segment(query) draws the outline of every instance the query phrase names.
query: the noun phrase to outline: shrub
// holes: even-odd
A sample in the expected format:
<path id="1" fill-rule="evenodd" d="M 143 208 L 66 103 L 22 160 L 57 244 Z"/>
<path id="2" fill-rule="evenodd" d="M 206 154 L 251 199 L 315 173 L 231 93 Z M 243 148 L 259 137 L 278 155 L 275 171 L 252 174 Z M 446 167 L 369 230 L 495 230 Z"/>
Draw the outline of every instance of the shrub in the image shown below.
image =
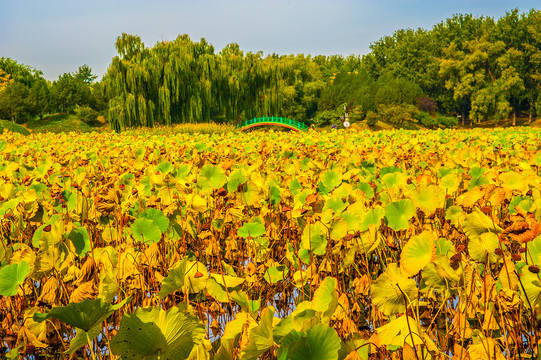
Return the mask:
<path id="1" fill-rule="evenodd" d="M 416 118 L 423 126 L 428 127 L 434 127 L 438 125 L 438 121 L 427 112 L 423 111 L 422 111 L 417 114 Z"/>
<path id="2" fill-rule="evenodd" d="M 378 111 L 380 115 L 382 120 L 388 123 L 399 125 L 406 121 L 414 121 L 419 111 L 414 105 L 406 104 L 402 105 L 393 104 L 389 105 L 382 105 L 378 106 Z"/>
<path id="3" fill-rule="evenodd" d="M 439 114 L 436 118 L 436 121 L 438 125 L 448 128 L 454 126 L 458 125 L 458 120 L 456 117 L 452 117 L 440 115 Z"/>
<path id="4" fill-rule="evenodd" d="M 97 111 L 89 107 L 83 106 L 77 106 L 75 110 L 75 112 L 80 120 L 88 124 L 92 124 L 96 122 L 99 115 Z"/>
<path id="5" fill-rule="evenodd" d="M 380 116 L 375 112 L 371 111 L 368 111 L 365 118 L 366 120 L 367 125 L 372 126 L 376 125 L 376 123 L 380 120 Z"/>
<path id="6" fill-rule="evenodd" d="M 343 114 L 342 114 L 336 110 L 326 110 L 319 113 L 313 118 L 312 123 L 315 125 L 319 126 L 338 122 L 340 118 Z"/>

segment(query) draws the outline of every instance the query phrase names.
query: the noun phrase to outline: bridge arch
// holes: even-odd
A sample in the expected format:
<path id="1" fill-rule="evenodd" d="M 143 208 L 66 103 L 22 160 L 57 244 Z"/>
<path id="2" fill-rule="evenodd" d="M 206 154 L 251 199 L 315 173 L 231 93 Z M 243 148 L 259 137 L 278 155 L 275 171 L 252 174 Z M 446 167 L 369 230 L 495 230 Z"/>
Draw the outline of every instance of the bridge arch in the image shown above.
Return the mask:
<path id="1" fill-rule="evenodd" d="M 295 131 L 307 131 L 308 127 L 304 124 L 300 122 L 294 120 L 281 117 L 259 117 L 247 120 L 236 126 L 239 131 L 243 131 L 251 128 L 263 126 L 277 126 L 281 127 L 288 128 Z"/>

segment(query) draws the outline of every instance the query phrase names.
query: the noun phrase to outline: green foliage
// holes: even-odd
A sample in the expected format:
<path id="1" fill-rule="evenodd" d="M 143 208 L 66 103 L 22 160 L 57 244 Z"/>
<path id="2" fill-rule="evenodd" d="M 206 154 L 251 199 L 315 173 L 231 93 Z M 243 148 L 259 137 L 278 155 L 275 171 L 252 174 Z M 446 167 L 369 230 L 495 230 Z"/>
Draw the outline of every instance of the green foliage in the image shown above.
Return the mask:
<path id="1" fill-rule="evenodd" d="M 52 115 L 46 116 L 42 119 L 38 119 L 30 121 L 25 124 L 26 128 L 36 133 L 41 133 L 50 132 L 55 133 L 74 132 L 83 133 L 96 131 L 100 129 L 92 127 L 86 123 L 78 119 L 77 115 L 67 114 L 56 114 Z"/>
<path id="2" fill-rule="evenodd" d="M 5 87 L 0 93 L 0 116 L 6 119 L 9 119 L 14 122 L 19 123 L 25 122 L 33 117 L 35 113 L 35 109 L 29 88 L 21 82 L 13 82 Z"/>
<path id="3" fill-rule="evenodd" d="M 55 103 L 62 112 L 73 112 L 77 106 L 84 106 L 89 104 L 89 100 L 91 96 L 90 88 L 83 80 L 78 78 L 70 73 L 65 73 L 60 75 L 58 80 L 53 83 L 51 90 Z"/>
<path id="4" fill-rule="evenodd" d="M 340 120 L 340 116 L 343 116 L 343 113 L 341 113 L 337 110 L 327 110 L 320 112 L 313 118 L 312 123 L 319 126 L 325 125 L 334 124 L 338 123 Z"/>
<path id="5" fill-rule="evenodd" d="M 2 133 L 7 130 L 14 133 L 18 133 L 24 135 L 29 135 L 30 133 L 27 129 L 22 126 L 6 120 L 0 120 L 0 133 Z"/>
<path id="6" fill-rule="evenodd" d="M 436 120 L 437 124 L 442 126 L 446 128 L 452 127 L 458 125 L 458 120 L 456 117 L 452 117 L 446 116 L 439 114 L 436 118 Z"/>
<path id="7" fill-rule="evenodd" d="M 414 105 L 407 104 L 403 105 L 392 104 L 390 105 L 382 105 L 378 106 L 378 111 L 382 120 L 388 123 L 399 125 L 405 122 L 409 122 L 414 121 L 419 111 Z"/>
<path id="8" fill-rule="evenodd" d="M 95 110 L 87 106 L 76 106 L 75 111 L 75 113 L 79 119 L 80 120 L 90 125 L 94 124 L 97 120 L 98 116 L 98 112 Z"/>
<path id="9" fill-rule="evenodd" d="M 423 126 L 428 127 L 433 127 L 437 125 L 438 121 L 428 113 L 424 111 L 420 111 L 417 115 L 416 118 Z"/>
<path id="10" fill-rule="evenodd" d="M 377 112 L 372 111 L 368 111 L 365 118 L 366 122 L 369 126 L 373 126 L 377 124 L 378 121 L 380 121 L 380 117 L 377 113 Z"/>

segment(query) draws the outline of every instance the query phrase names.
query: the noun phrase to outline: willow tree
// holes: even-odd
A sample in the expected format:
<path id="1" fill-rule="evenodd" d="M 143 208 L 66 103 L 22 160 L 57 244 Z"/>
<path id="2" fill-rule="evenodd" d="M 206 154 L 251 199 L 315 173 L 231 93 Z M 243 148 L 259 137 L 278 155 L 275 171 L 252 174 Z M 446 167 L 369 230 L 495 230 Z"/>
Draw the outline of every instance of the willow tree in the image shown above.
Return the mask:
<path id="1" fill-rule="evenodd" d="M 178 123 L 206 121 L 213 119 L 221 119 L 225 121 L 235 121 L 242 117 L 264 115 L 266 111 L 275 110 L 277 102 L 267 100 L 268 94 L 274 95 L 278 90 L 277 71 L 279 71 L 277 64 L 264 62 L 260 53 L 244 54 L 235 43 L 227 46 L 217 55 L 213 47 L 203 39 L 199 42 L 194 42 L 186 35 L 181 35 L 173 41 L 161 41 L 152 48 L 147 48 L 138 36 L 124 34 L 116 40 L 116 47 L 119 55 L 113 59 L 104 81 L 106 90 L 110 98 L 109 109 L 109 119 L 113 128 L 118 131 L 128 127 L 167 125 Z"/>

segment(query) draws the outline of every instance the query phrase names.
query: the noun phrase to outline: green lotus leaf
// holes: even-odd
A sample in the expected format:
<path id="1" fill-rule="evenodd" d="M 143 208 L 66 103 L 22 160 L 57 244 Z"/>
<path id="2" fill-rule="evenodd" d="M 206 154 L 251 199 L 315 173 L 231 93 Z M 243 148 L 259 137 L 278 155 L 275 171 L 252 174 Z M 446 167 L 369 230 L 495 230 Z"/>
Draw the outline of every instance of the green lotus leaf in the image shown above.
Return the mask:
<path id="1" fill-rule="evenodd" d="M 364 192 L 366 198 L 369 199 L 374 197 L 374 189 L 367 183 L 363 182 L 358 184 L 358 188 L 362 191 Z"/>
<path id="2" fill-rule="evenodd" d="M 312 309 L 306 309 L 298 312 L 296 311 L 290 315 L 286 317 L 281 319 L 279 323 L 273 328 L 273 335 L 275 339 L 280 339 L 288 334 L 293 331 L 297 331 L 299 332 L 304 331 L 312 327 L 314 322 L 320 322 L 322 317 L 317 316 L 317 312 Z"/>
<path id="3" fill-rule="evenodd" d="M 180 265 L 170 270 L 167 276 L 162 281 L 162 285 L 161 289 L 158 294 L 158 297 L 161 299 L 165 298 L 168 295 L 182 288 L 184 285 L 186 269 L 186 257 L 180 263 Z"/>
<path id="4" fill-rule="evenodd" d="M 156 168 L 157 171 L 159 171 L 164 174 L 167 174 L 173 171 L 174 167 L 171 163 L 167 162 L 165 162 L 158 164 L 158 166 Z"/>
<path id="5" fill-rule="evenodd" d="M 285 279 L 289 271 L 286 267 L 279 265 L 281 266 L 272 266 L 270 267 L 265 271 L 264 278 L 267 282 L 271 284 L 275 284 Z"/>
<path id="6" fill-rule="evenodd" d="M 240 228 L 237 231 L 237 235 L 245 239 L 249 237 L 255 238 L 265 234 L 266 230 L 264 224 L 258 221 L 251 221 L 253 222 L 246 223 Z"/>
<path id="7" fill-rule="evenodd" d="M 8 297 L 13 296 L 17 294 L 19 285 L 22 285 L 30 272 L 30 267 L 29 263 L 25 261 L 20 261 L 22 262 L 3 266 L 0 270 L 0 295 Z"/>
<path id="8" fill-rule="evenodd" d="M 333 210 L 335 214 L 339 215 L 340 214 L 345 210 L 347 206 L 347 202 L 343 201 L 342 198 L 331 198 L 326 201 L 322 211 L 323 212 L 328 209 L 332 209 Z"/>
<path id="9" fill-rule="evenodd" d="M 371 209 L 364 213 L 361 220 L 359 224 L 359 230 L 364 231 L 368 229 L 372 224 L 378 227 L 381 225 L 381 221 L 385 215 L 385 210 L 379 206 L 374 207 L 376 208 Z"/>
<path id="10" fill-rule="evenodd" d="M 110 348 L 112 353 L 125 359 L 144 359 L 148 360 L 169 359 L 187 359 L 193 349 L 204 340 L 206 333 L 205 328 L 198 318 L 177 307 L 173 307 L 166 311 L 158 307 L 145 308 L 140 307 L 133 312 L 122 316 L 118 333 L 110 342 Z"/>
<path id="11" fill-rule="evenodd" d="M 453 243 L 449 239 L 443 238 L 439 238 L 436 242 L 436 254 L 437 256 L 442 255 L 446 255 L 450 257 L 451 256 L 455 254 L 455 249 Z"/>
<path id="12" fill-rule="evenodd" d="M 436 246 L 433 233 L 430 231 L 425 231 L 420 234 L 411 238 L 403 247 L 400 256 L 400 265 L 403 271 L 409 276 L 415 276 L 423 267 L 436 258 Z"/>
<path id="13" fill-rule="evenodd" d="M 479 235 L 481 236 L 471 238 L 468 244 L 468 250 L 471 258 L 478 262 L 484 263 L 488 260 L 490 263 L 494 263 L 498 262 L 498 257 L 494 251 L 500 247 L 499 237 L 495 233 L 489 232 L 485 232 Z"/>
<path id="14" fill-rule="evenodd" d="M 241 169 L 237 169 L 230 174 L 227 185 L 227 189 L 229 193 L 232 193 L 236 191 L 238 186 L 247 182 L 249 179 L 246 175 L 246 174 L 245 170 Z"/>
<path id="15" fill-rule="evenodd" d="M 250 300 L 250 299 L 246 293 L 242 291 L 234 291 L 230 293 L 230 297 L 232 301 L 234 301 L 240 306 L 242 311 L 245 311 L 251 313 L 257 313 L 260 307 L 260 300 Z"/>
<path id="16" fill-rule="evenodd" d="M 169 226 L 169 219 L 165 216 L 163 212 L 157 209 L 152 208 L 148 208 L 138 216 L 140 217 L 138 218 L 144 218 L 148 219 L 153 220 L 163 234 L 164 234 Z"/>
<path id="17" fill-rule="evenodd" d="M 155 221 L 147 218 L 142 217 L 137 219 L 130 227 L 131 234 L 135 240 L 139 242 L 146 243 L 155 243 L 159 242 L 161 238 L 162 232 L 158 226 Z"/>
<path id="18" fill-rule="evenodd" d="M 479 168 L 481 167 L 473 166 L 475 167 L 471 167 L 469 173 L 470 174 L 472 178 L 477 179 L 475 178 L 480 178 L 484 173 L 488 171 L 488 169 L 484 168 Z"/>
<path id="19" fill-rule="evenodd" d="M 336 287 L 337 289 L 337 282 L 336 278 L 332 277 L 326 277 L 315 292 L 312 300 L 310 304 L 310 308 L 319 312 L 324 313 L 331 316 L 338 305 Z"/>
<path id="20" fill-rule="evenodd" d="M 418 298 L 418 294 L 416 281 L 408 278 L 401 270 L 396 263 L 390 263 L 387 268 L 376 280 L 371 286 L 372 298 L 373 303 L 386 315 L 391 315 L 405 312 L 406 308 L 406 304 L 409 304 Z"/>
<path id="21" fill-rule="evenodd" d="M 387 189 L 391 189 L 395 187 L 406 186 L 407 184 L 407 179 L 405 175 L 401 172 L 395 172 L 391 173 L 388 173 L 382 176 L 380 175 L 382 181 L 385 185 Z"/>
<path id="22" fill-rule="evenodd" d="M 76 335 L 70 344 L 70 348 L 65 352 L 72 355 L 76 350 L 85 345 L 96 337 L 102 331 L 102 322 L 114 312 L 119 309 L 132 299 L 129 297 L 117 304 L 112 305 L 100 298 L 96 299 L 86 299 L 78 303 L 71 303 L 66 306 L 53 308 L 46 314 L 36 312 L 33 316 L 34 321 L 42 322 L 48 319 L 55 318 L 75 328 L 76 328 Z"/>
<path id="23" fill-rule="evenodd" d="M 77 227 L 71 231 L 68 237 L 72 242 L 79 257 L 83 257 L 85 254 L 91 250 L 91 246 L 89 237 L 87 229 L 84 227 Z"/>
<path id="24" fill-rule="evenodd" d="M 460 180 L 456 174 L 450 174 L 446 175 L 440 179 L 440 186 L 445 192 L 445 193 L 450 195 L 454 193 L 458 190 L 460 184 Z"/>
<path id="25" fill-rule="evenodd" d="M 336 170 L 325 170 L 321 175 L 321 182 L 325 187 L 328 191 L 330 191 L 341 184 L 342 180 L 342 174 L 340 171 Z"/>
<path id="26" fill-rule="evenodd" d="M 517 213 L 515 206 L 517 206 L 528 212 L 533 212 L 532 206 L 533 207 L 535 203 L 531 197 L 524 197 L 520 195 L 513 197 L 508 207 L 509 213 L 513 215 Z"/>
<path id="27" fill-rule="evenodd" d="M 460 218 L 463 214 L 464 212 L 462 208 L 458 206 L 452 205 L 447 209 L 445 213 L 445 217 L 447 220 L 451 220 L 451 221 L 454 225 Z"/>
<path id="28" fill-rule="evenodd" d="M 379 174 L 380 178 L 382 178 L 387 174 L 397 173 L 401 173 L 403 172 L 402 169 L 399 168 L 395 166 L 389 166 L 381 169 Z"/>
<path id="29" fill-rule="evenodd" d="M 410 225 L 409 220 L 416 214 L 416 210 L 415 206 L 412 201 L 407 199 L 401 200 L 389 203 L 385 208 L 385 217 L 390 228 L 396 231 L 408 229 Z"/>
<path id="30" fill-rule="evenodd" d="M 326 252 L 326 248 L 328 243 L 327 236 L 327 230 L 323 224 L 319 222 L 307 225 L 304 229 L 301 238 L 302 240 L 301 247 L 307 251 L 312 251 L 316 255 L 324 255 Z"/>
<path id="31" fill-rule="evenodd" d="M 201 169 L 198 176 L 197 181 L 199 186 L 204 190 L 213 190 L 218 189 L 225 185 L 227 180 L 225 172 L 221 167 L 211 164 L 205 164 Z"/>
<path id="32" fill-rule="evenodd" d="M 488 179 L 483 176 L 480 177 L 471 179 L 468 184 L 468 190 L 470 190 L 470 191 L 476 187 L 482 188 L 481 187 L 484 185 L 486 185 L 490 183 Z"/>
<path id="33" fill-rule="evenodd" d="M 334 329 L 325 324 L 319 324 L 304 332 L 293 331 L 282 339 L 281 345 L 278 354 L 278 360 L 338 360 L 338 354 L 342 345 L 340 338 Z"/>

